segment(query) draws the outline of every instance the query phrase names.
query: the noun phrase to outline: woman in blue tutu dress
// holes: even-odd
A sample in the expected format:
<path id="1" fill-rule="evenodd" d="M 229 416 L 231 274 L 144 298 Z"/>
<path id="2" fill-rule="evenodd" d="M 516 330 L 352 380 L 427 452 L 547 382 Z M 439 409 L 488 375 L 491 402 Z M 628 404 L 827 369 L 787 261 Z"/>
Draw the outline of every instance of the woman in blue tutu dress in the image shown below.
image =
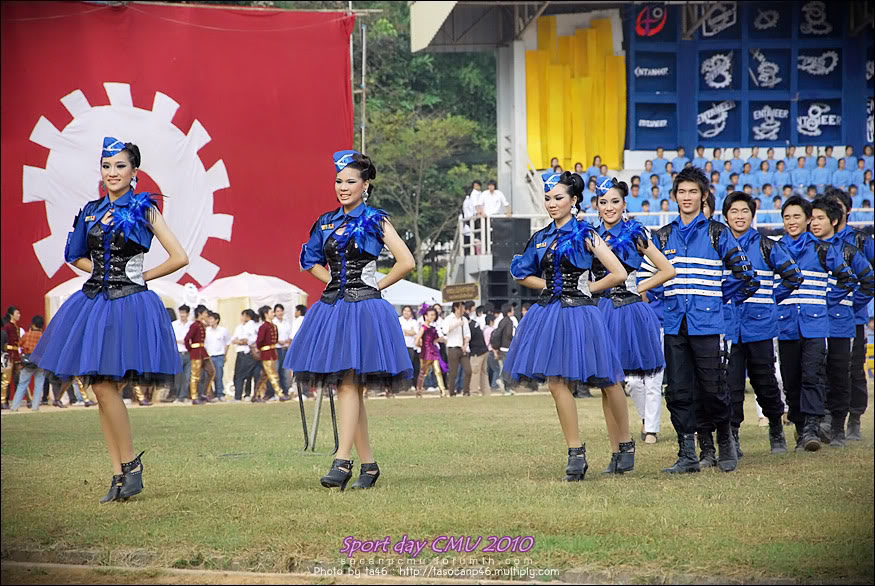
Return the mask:
<path id="1" fill-rule="evenodd" d="M 663 284 L 676 275 L 673 266 L 659 250 L 650 244 L 650 233 L 638 220 L 625 220 L 625 197 L 629 194 L 626 183 L 600 176 L 597 182 L 597 206 L 602 222 L 597 231 L 621 263 L 628 276 L 625 282 L 600 293 L 598 305 L 627 378 L 632 377 L 643 378 L 657 376 L 661 377 L 665 364 L 658 317 L 648 303 L 643 302 L 641 294 Z M 620 450 L 612 452 L 611 463 L 604 472 L 610 474 L 625 472 Z M 638 284 L 638 272 L 645 256 L 658 271 Z M 603 393 L 603 407 L 609 430 L 616 425 L 613 421 L 622 414 L 611 411 Z M 593 275 L 597 280 L 609 272 L 597 258 L 593 263 Z M 661 409 L 661 397 L 655 408 Z M 612 436 L 620 432 L 615 429 Z"/>
<path id="2" fill-rule="evenodd" d="M 413 374 L 413 368 L 397 315 L 391 305 L 382 298 L 381 291 L 405 277 L 415 267 L 412 255 L 389 221 L 386 212 L 365 205 L 377 170 L 367 156 L 350 149 L 334 153 L 336 195 L 342 207 L 320 216 L 311 229 L 309 240 L 303 245 L 300 257 L 300 267 L 327 284 L 320 299 L 308 311 L 299 331 L 293 340 L 282 367 L 293 370 L 297 382 L 310 386 L 336 385 L 339 405 L 340 433 L 337 455 L 328 474 L 320 479 L 322 486 L 344 489 L 352 474 L 353 462 L 350 458 L 353 443 L 362 462 L 360 474 L 352 488 L 371 488 L 381 473 L 371 452 L 363 393 L 368 386 L 381 390 L 391 387 L 399 390 L 409 388 Z M 378 281 L 376 261 L 384 245 L 388 247 L 396 261 L 390 272 Z"/>
<path id="3" fill-rule="evenodd" d="M 621 284 L 627 276 L 621 264 L 589 223 L 575 218 L 584 186 L 583 179 L 578 175 L 567 172 L 559 174 L 548 171 L 542 175 L 545 187 L 545 207 L 553 222 L 533 235 L 522 254 L 514 257 L 511 264 L 511 274 L 521 285 L 542 291 L 539 301 L 530 308 L 519 324 L 505 360 L 504 373 L 516 381 L 525 378 L 547 382 L 555 402 L 560 423 L 569 450 L 565 481 L 582 481 L 588 468 L 584 446 L 580 440 L 576 403 L 569 386 L 574 380 L 601 388 L 616 415 L 627 404 L 619 382 L 623 380 L 623 371 L 593 294 Z M 611 434 L 613 445 L 630 440 L 627 418 L 607 427 L 620 430 L 619 434 Z M 594 255 L 609 271 L 599 281 L 589 282 Z"/>
<path id="4" fill-rule="evenodd" d="M 137 173 L 141 161 L 138 146 L 108 136 L 104 141 L 100 163 L 102 183 L 108 195 L 86 204 L 76 217 L 65 248 L 65 261 L 91 275 L 82 288 L 63 304 L 50 322 L 32 355 L 32 359 L 38 366 L 62 379 L 78 378 L 91 385 L 98 401 L 101 424 L 112 464 L 113 474 L 110 489 L 100 503 L 126 499 L 143 490 L 141 454 L 134 456 L 130 423 L 120 391 L 125 384 L 168 384 L 181 368 L 173 331 L 167 313 L 158 295 L 148 289 L 146 282 L 172 273 L 188 264 L 187 255 L 167 225 L 150 193 L 134 193 Z M 144 272 L 143 261 L 155 235 L 170 257 L 160 265 Z"/>

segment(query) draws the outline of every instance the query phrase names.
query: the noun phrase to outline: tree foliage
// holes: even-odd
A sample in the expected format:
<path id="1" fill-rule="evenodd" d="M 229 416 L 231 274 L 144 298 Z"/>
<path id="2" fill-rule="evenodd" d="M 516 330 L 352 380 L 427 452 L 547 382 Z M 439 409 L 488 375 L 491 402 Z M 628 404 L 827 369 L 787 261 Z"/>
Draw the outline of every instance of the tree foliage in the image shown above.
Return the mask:
<path id="1" fill-rule="evenodd" d="M 494 178 L 496 173 L 496 135 L 495 58 L 492 52 L 468 53 L 410 53 L 410 15 L 407 1 L 355 1 L 352 8 L 382 11 L 358 16 L 353 34 L 353 87 L 359 90 L 362 64 L 361 24 L 366 24 L 367 37 L 366 150 L 374 159 L 379 172 L 373 202 L 393 214 L 393 222 L 417 259 L 417 281 L 439 288 L 443 272 L 437 265 L 440 256 L 433 246 L 453 240 L 460 205 L 472 180 Z M 348 10 L 348 1 L 290 1 L 250 0 L 243 1 L 199 3 L 269 6 L 291 10 Z M 359 95 L 354 95 L 354 148 L 360 148 L 361 104 Z"/>

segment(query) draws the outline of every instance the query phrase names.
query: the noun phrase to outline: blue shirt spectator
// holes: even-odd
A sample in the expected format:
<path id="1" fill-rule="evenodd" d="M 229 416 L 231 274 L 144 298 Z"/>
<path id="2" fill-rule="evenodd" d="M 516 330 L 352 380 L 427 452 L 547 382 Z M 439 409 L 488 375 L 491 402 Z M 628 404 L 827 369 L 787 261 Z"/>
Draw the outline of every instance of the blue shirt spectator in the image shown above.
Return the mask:
<path id="1" fill-rule="evenodd" d="M 774 188 L 775 183 L 774 178 L 774 173 L 769 171 L 764 171 L 760 170 L 755 174 L 754 179 L 756 181 L 755 185 L 758 191 L 762 191 L 763 185 L 768 184 L 772 184 Z"/>
<path id="2" fill-rule="evenodd" d="M 640 188 L 632 186 L 630 195 L 626 199 L 626 208 L 630 213 L 635 212 L 641 212 L 642 202 L 646 201 L 640 194 Z"/>
<path id="3" fill-rule="evenodd" d="M 775 172 L 777 169 L 777 164 L 780 160 L 772 158 L 768 158 L 764 161 L 769 164 L 768 170 L 771 172 Z"/>
<path id="4" fill-rule="evenodd" d="M 786 154 L 784 158 L 785 168 L 788 172 L 793 169 L 797 166 L 797 158 L 795 155 L 795 147 L 791 146 L 787 147 Z"/>
<path id="5" fill-rule="evenodd" d="M 834 172 L 838 167 L 838 160 L 831 156 L 832 151 L 832 147 L 827 147 L 826 152 L 824 156 L 826 160 L 825 166 L 830 172 Z"/>
<path id="6" fill-rule="evenodd" d="M 790 174 L 786 169 L 786 166 L 782 166 L 785 168 L 782 170 L 776 170 L 774 173 L 773 178 L 776 189 L 782 190 L 785 185 L 792 185 L 792 178 Z"/>
<path id="7" fill-rule="evenodd" d="M 724 164 L 724 168 L 720 172 L 720 180 L 721 184 L 726 185 L 730 184 L 730 179 L 731 175 L 734 171 L 731 167 L 731 162 L 727 160 Z"/>
<path id="8" fill-rule="evenodd" d="M 725 186 L 721 184 L 713 184 L 714 189 L 715 199 L 722 200 L 726 195 L 727 191 Z M 721 209 L 720 206 L 717 206 L 717 209 Z"/>
<path id="9" fill-rule="evenodd" d="M 594 156 L 592 165 L 586 169 L 585 173 L 587 177 L 599 177 L 601 174 L 599 169 L 601 165 L 601 159 L 599 155 Z"/>
<path id="10" fill-rule="evenodd" d="M 678 155 L 671 161 L 673 168 L 675 172 L 680 172 L 690 160 L 689 158 L 685 156 L 685 149 L 682 147 L 678 147 Z"/>
<path id="11" fill-rule="evenodd" d="M 713 168 L 713 170 L 722 171 L 724 167 L 724 161 L 722 158 L 722 152 L 720 148 L 713 148 L 713 155 L 711 160 Z"/>
<path id="12" fill-rule="evenodd" d="M 696 156 L 692 161 L 692 165 L 703 170 L 705 165 L 708 160 L 704 155 L 704 147 L 697 147 L 696 152 Z"/>
<path id="13" fill-rule="evenodd" d="M 847 191 L 848 186 L 852 184 L 852 173 L 844 168 L 837 168 L 832 174 L 830 181 L 833 186 L 841 189 Z"/>
<path id="14" fill-rule="evenodd" d="M 814 155 L 811 148 L 807 146 L 805 156 L 805 168 L 812 172 L 817 166 L 817 161 L 818 157 Z"/>
<path id="15" fill-rule="evenodd" d="M 759 181 L 757 176 L 753 174 L 749 173 L 742 173 L 739 177 L 739 184 L 743 186 L 746 185 L 751 185 L 758 193 L 759 189 Z"/>
<path id="16" fill-rule="evenodd" d="M 751 164 L 751 169 L 755 170 L 759 170 L 762 162 L 763 160 L 758 157 L 752 156 L 748 158 L 747 163 Z"/>
<path id="17" fill-rule="evenodd" d="M 853 154 L 853 147 L 847 146 L 845 150 L 845 159 L 846 163 L 845 167 L 850 170 L 853 170 L 857 168 L 857 161 L 858 157 Z"/>
<path id="18" fill-rule="evenodd" d="M 658 185 L 650 188 L 651 197 L 651 201 L 655 199 L 660 200 L 667 196 L 664 194 L 662 189 Z"/>
<path id="19" fill-rule="evenodd" d="M 739 157 L 740 150 L 734 148 L 733 157 L 730 161 L 732 170 L 738 173 L 742 173 L 745 161 Z"/>
<path id="20" fill-rule="evenodd" d="M 829 170 L 824 167 L 820 166 L 811 171 L 810 176 L 811 183 L 817 186 L 818 192 L 822 193 L 824 191 L 824 187 L 830 183 L 831 174 Z"/>
<path id="21" fill-rule="evenodd" d="M 654 174 L 653 169 L 653 165 L 651 160 L 645 160 L 645 170 L 640 174 L 640 178 L 641 184 L 643 189 L 648 189 L 651 184 L 650 180 L 650 176 Z"/>
<path id="22" fill-rule="evenodd" d="M 865 191 L 868 187 L 868 186 L 865 180 L 865 170 L 858 169 L 851 173 L 849 185 L 856 185 L 859 192 Z"/>
<path id="23" fill-rule="evenodd" d="M 811 177 L 811 172 L 803 166 L 795 168 L 790 172 L 791 178 L 791 183 L 794 187 L 794 190 L 798 190 L 801 194 L 811 183 L 810 179 Z"/>
<path id="24" fill-rule="evenodd" d="M 656 152 L 657 156 L 653 161 L 653 171 L 658 174 L 661 174 L 665 172 L 665 166 L 669 161 L 663 157 L 664 151 L 663 147 L 657 147 Z"/>
<path id="25" fill-rule="evenodd" d="M 862 158 L 864 162 L 864 169 L 872 170 L 875 171 L 875 169 L 873 169 L 873 155 L 864 155 L 860 158 Z"/>
<path id="26" fill-rule="evenodd" d="M 666 192 L 670 191 L 673 186 L 673 180 L 672 175 L 666 172 L 660 175 L 659 185 L 662 191 Z"/>

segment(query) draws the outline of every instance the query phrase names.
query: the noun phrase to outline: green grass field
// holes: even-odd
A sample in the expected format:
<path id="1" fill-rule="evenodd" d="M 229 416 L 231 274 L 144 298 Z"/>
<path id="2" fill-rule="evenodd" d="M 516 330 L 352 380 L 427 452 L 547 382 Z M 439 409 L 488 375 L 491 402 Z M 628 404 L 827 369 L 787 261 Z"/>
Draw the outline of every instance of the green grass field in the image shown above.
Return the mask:
<path id="1" fill-rule="evenodd" d="M 533 536 L 534 546 L 527 553 L 432 553 L 427 546 L 416 563 L 469 564 L 587 571 L 635 582 L 658 582 L 688 576 L 743 581 L 786 579 L 802 582 L 873 582 L 873 411 L 863 419 L 864 440 L 841 450 L 826 448 L 815 454 L 768 455 L 767 428 L 757 428 L 752 395 L 746 399 L 747 419 L 740 436 L 745 455 L 736 473 L 705 472 L 685 477 L 668 477 L 658 470 L 674 462 L 677 447 L 666 410 L 660 442 L 653 446 L 639 442 L 635 473 L 614 479 L 600 475 L 610 456 L 599 398 L 577 401 L 591 468 L 584 483 L 562 483 L 566 453 L 551 397 L 540 395 L 482 398 L 369 400 L 371 438 L 383 473 L 375 490 L 341 493 L 321 488 L 318 478 L 328 470 L 332 457 L 301 454 L 302 438 L 297 403 L 242 404 L 131 409 L 136 451 L 145 449 L 145 492 L 130 502 L 99 506 L 110 477 L 96 410 L 74 408 L 59 412 L 2 416 L 2 547 L 4 560 L 26 549 L 63 562 L 65 552 L 92 550 L 100 564 L 269 571 L 306 571 L 314 566 L 341 567 L 343 538 L 400 540 L 404 535 L 421 540 L 443 536 L 483 536 L 482 549 L 488 536 Z M 398 554 L 358 554 L 353 561 L 397 572 Z M 327 447 L 330 428 L 324 419 L 320 447 Z M 792 447 L 792 428 L 785 428 Z"/>

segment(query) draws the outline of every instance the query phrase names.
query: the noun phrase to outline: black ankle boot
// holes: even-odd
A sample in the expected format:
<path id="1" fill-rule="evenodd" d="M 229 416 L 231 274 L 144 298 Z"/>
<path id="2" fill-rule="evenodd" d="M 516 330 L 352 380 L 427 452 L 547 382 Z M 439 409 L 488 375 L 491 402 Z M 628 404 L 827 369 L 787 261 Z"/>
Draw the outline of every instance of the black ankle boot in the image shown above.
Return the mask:
<path id="1" fill-rule="evenodd" d="M 823 444 L 828 444 L 830 443 L 832 428 L 832 417 L 831 413 L 827 413 L 820 419 L 817 431 L 818 437 Z"/>
<path id="2" fill-rule="evenodd" d="M 735 442 L 733 438 L 731 427 L 729 423 L 725 423 L 717 426 L 717 437 L 718 455 L 717 464 L 719 469 L 725 472 L 730 472 L 736 470 L 738 463 L 738 459 L 735 447 Z"/>
<path id="3" fill-rule="evenodd" d="M 796 452 L 800 452 L 805 451 L 803 442 L 804 430 L 804 424 L 798 421 L 794 423 L 794 435 L 796 442 L 794 450 Z"/>
<path id="4" fill-rule="evenodd" d="M 612 452 L 610 462 L 606 469 L 602 471 L 602 474 L 617 474 L 617 464 L 618 460 L 619 452 Z"/>
<path id="5" fill-rule="evenodd" d="M 801 437 L 801 443 L 805 450 L 810 452 L 817 451 L 822 447 L 822 443 L 819 437 L 820 425 L 819 416 L 807 415 L 806 414 Z"/>
<path id="6" fill-rule="evenodd" d="M 712 432 L 700 432 L 697 433 L 700 452 L 700 455 L 698 459 L 700 469 L 704 469 L 714 467 L 717 463 L 716 452 Z"/>
<path id="7" fill-rule="evenodd" d="M 859 414 L 849 414 L 847 425 L 846 438 L 849 441 L 861 441 L 860 416 Z"/>
<path id="8" fill-rule="evenodd" d="M 323 487 L 331 488 L 334 487 L 340 487 L 341 491 L 344 491 L 346 486 L 352 475 L 353 460 L 335 459 L 328 474 L 322 477 L 320 481 Z"/>
<path id="9" fill-rule="evenodd" d="M 376 462 L 371 463 L 362 464 L 360 470 L 360 475 L 356 481 L 351 487 L 351 489 L 363 489 L 372 488 L 375 484 L 380 474 L 379 468 Z"/>
<path id="10" fill-rule="evenodd" d="M 738 459 L 741 459 L 744 455 L 740 448 L 739 433 L 739 427 L 731 426 L 731 432 L 733 439 L 735 443 L 736 454 Z"/>
<path id="11" fill-rule="evenodd" d="M 835 448 L 840 448 L 845 447 L 845 423 L 843 418 L 832 417 L 831 424 L 831 429 L 829 446 Z"/>
<path id="12" fill-rule="evenodd" d="M 632 471 L 634 468 L 635 444 L 634 440 L 630 440 L 629 442 L 619 443 L 619 452 L 616 467 L 616 471 L 618 474 L 622 474 Z"/>
<path id="13" fill-rule="evenodd" d="M 569 482 L 576 481 L 582 481 L 588 469 L 588 464 L 586 458 L 585 444 L 578 448 L 568 448 L 568 461 L 566 469 L 566 475 L 564 480 Z"/>
<path id="14" fill-rule="evenodd" d="M 145 453 L 141 451 L 132 462 L 122 463 L 123 481 L 121 489 L 118 497 L 125 500 L 140 493 L 144 489 L 143 478 L 143 465 L 141 461 L 141 456 Z"/>
<path id="15" fill-rule="evenodd" d="M 106 496 L 98 501 L 103 504 L 117 500 L 119 500 L 119 496 L 123 483 L 123 473 L 112 477 L 111 485 Z"/>
<path id="16" fill-rule="evenodd" d="M 700 472 L 700 462 L 696 459 L 695 436 L 691 433 L 686 434 L 678 434 L 678 441 L 679 449 L 677 462 L 672 466 L 668 468 L 662 469 L 662 471 L 670 474 Z"/>
<path id="17" fill-rule="evenodd" d="M 781 418 L 779 415 L 778 417 L 770 418 L 769 423 L 769 435 L 770 449 L 772 454 L 778 454 L 787 453 L 787 446 Z"/>

